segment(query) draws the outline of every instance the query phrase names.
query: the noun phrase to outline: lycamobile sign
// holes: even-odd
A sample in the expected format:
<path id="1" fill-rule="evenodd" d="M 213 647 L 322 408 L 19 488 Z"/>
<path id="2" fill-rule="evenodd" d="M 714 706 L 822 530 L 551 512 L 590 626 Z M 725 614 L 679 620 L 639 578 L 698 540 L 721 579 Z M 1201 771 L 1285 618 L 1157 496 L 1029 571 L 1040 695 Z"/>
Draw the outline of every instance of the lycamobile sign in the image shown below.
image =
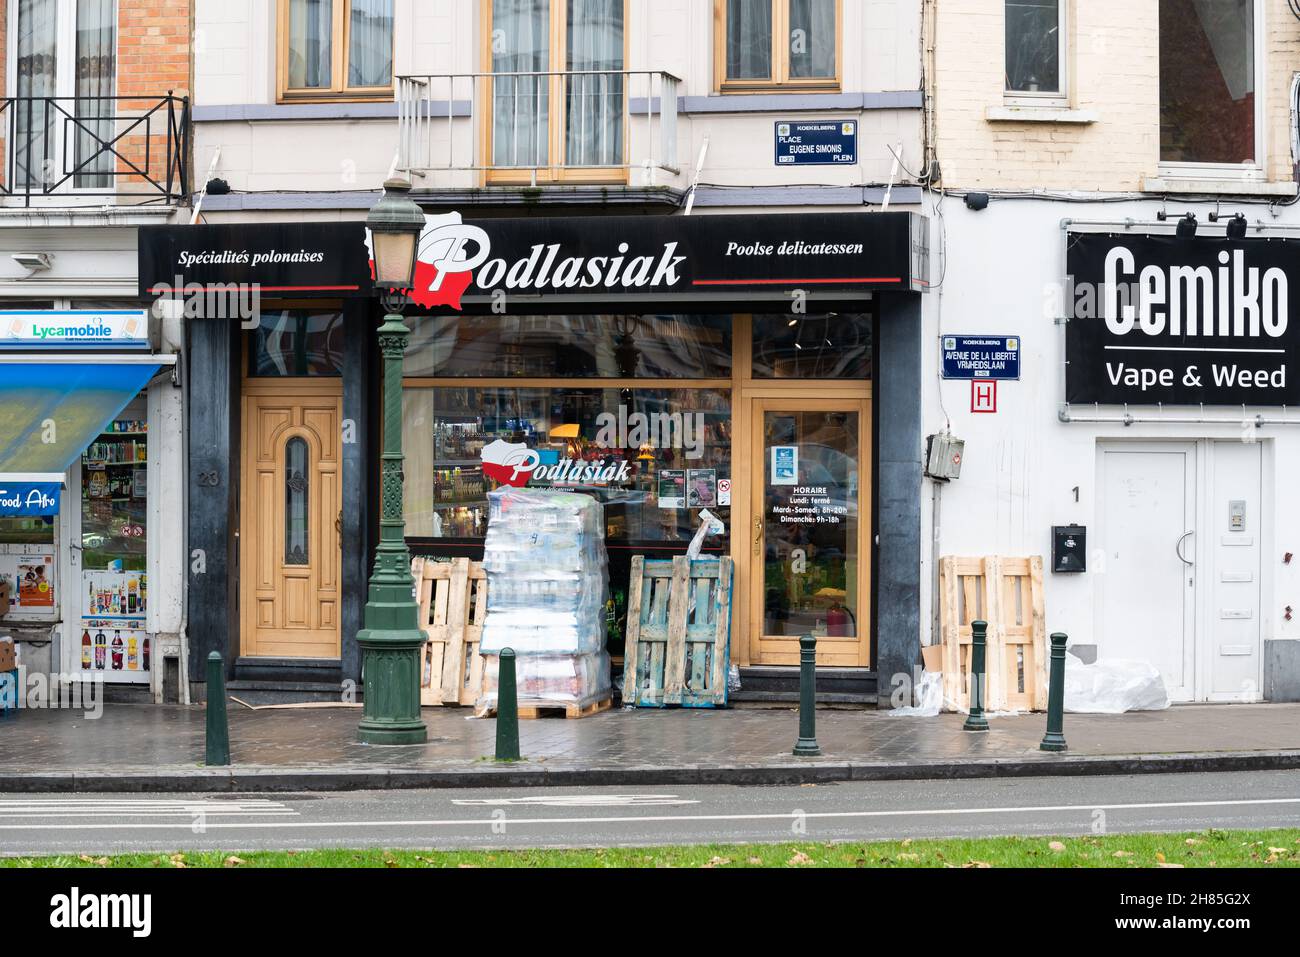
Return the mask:
<path id="1" fill-rule="evenodd" d="M 0 349 L 132 349 L 148 348 L 148 315 L 142 310 L 104 311 L 0 311 Z"/>

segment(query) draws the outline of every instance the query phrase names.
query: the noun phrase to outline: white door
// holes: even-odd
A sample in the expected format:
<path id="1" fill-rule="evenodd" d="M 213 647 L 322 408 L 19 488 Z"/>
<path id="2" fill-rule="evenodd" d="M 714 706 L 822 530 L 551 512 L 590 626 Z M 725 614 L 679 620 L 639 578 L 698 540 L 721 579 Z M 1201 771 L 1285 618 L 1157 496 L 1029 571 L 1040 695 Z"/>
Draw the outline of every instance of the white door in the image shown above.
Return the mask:
<path id="1" fill-rule="evenodd" d="M 1101 566 L 1092 570 L 1097 582 L 1099 657 L 1149 660 L 1161 673 L 1172 701 L 1193 699 L 1195 666 L 1196 445 L 1192 443 L 1116 444 L 1100 447 L 1098 512 L 1100 544 L 1105 558 Z"/>
<path id="2" fill-rule="evenodd" d="M 1208 701 L 1259 700 L 1261 676 L 1261 540 L 1264 533 L 1261 471 L 1262 449 L 1261 443 L 1213 442 L 1211 487 L 1205 524 L 1208 539 L 1203 543 L 1213 568 L 1208 613 L 1208 639 L 1201 654 Z"/>

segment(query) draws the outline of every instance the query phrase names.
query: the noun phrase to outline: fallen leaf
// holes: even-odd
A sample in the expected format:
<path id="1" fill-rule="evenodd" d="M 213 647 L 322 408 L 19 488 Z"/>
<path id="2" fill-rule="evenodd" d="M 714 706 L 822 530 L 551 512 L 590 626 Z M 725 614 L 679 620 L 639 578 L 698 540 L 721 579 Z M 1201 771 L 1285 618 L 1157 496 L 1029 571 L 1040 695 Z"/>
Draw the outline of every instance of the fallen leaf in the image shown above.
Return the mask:
<path id="1" fill-rule="evenodd" d="M 986 862 L 974 860 L 970 860 L 963 866 L 966 868 L 977 868 L 979 869 L 990 868 L 993 866 Z"/>
<path id="2" fill-rule="evenodd" d="M 905 847 L 910 846 L 913 840 L 909 838 L 901 841 L 900 846 Z"/>
<path id="3" fill-rule="evenodd" d="M 462 863 L 458 865 L 458 869 L 478 869 L 479 865 L 467 863 Z M 664 866 L 662 863 L 658 866 Z"/>
<path id="4" fill-rule="evenodd" d="M 1268 849 L 1270 853 L 1275 854 L 1288 854 L 1290 849 L 1279 847 L 1269 847 Z"/>
<path id="5" fill-rule="evenodd" d="M 897 855 L 897 859 L 900 860 L 915 861 L 920 859 L 920 855 L 911 853 L 901 853 Z"/>
<path id="6" fill-rule="evenodd" d="M 1194 838 L 1189 838 L 1184 842 L 1188 845 L 1194 845 L 1199 844 L 1204 842 Z"/>
<path id="7" fill-rule="evenodd" d="M 1155 857 L 1158 862 L 1163 863 L 1167 860 L 1164 854 L 1160 852 L 1156 852 Z"/>
<path id="8" fill-rule="evenodd" d="M 763 863 L 761 858 L 757 857 L 749 857 L 746 862 L 751 865 L 760 865 Z"/>
<path id="9" fill-rule="evenodd" d="M 1133 852 L 1122 850 L 1116 850 L 1112 856 L 1115 858 L 1125 858 L 1134 856 Z"/>
<path id="10" fill-rule="evenodd" d="M 1185 865 L 1177 863 L 1171 863 L 1161 862 L 1156 865 L 1159 868 L 1178 868 L 1180 869 L 1185 867 Z"/>
<path id="11" fill-rule="evenodd" d="M 225 859 L 223 866 L 227 868 L 231 868 L 240 866 L 246 862 L 237 856 L 231 856 Z"/>
<path id="12" fill-rule="evenodd" d="M 391 858 L 384 859 L 384 863 L 387 868 L 398 868 L 401 866 L 399 862 Z"/>
<path id="13" fill-rule="evenodd" d="M 1066 845 L 1059 841 L 1051 841 L 1047 847 L 1054 852 L 1062 852 L 1066 850 Z"/>
<path id="14" fill-rule="evenodd" d="M 812 863 L 812 858 L 800 851 L 796 851 L 787 863 L 790 865 L 802 865 Z"/>
<path id="15" fill-rule="evenodd" d="M 713 868 L 722 866 L 726 866 L 732 863 L 731 859 L 714 856 L 706 863 L 700 866 L 703 868 Z"/>
<path id="16" fill-rule="evenodd" d="M 91 862 L 93 859 L 89 855 L 83 854 L 79 856 L 79 860 L 83 862 Z"/>

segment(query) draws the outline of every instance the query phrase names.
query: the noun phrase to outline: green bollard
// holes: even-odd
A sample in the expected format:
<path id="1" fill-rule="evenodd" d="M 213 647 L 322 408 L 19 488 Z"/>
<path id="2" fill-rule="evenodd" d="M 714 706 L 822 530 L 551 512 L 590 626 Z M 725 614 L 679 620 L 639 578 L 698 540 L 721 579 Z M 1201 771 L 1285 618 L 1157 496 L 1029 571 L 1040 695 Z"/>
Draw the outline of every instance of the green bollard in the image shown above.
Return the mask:
<path id="1" fill-rule="evenodd" d="M 1051 644 L 1050 659 L 1050 676 L 1046 733 L 1040 745 L 1040 750 L 1051 752 L 1061 752 L 1068 749 L 1063 729 L 1064 681 L 1066 646 L 1069 637 L 1063 633 L 1053 633 L 1050 637 Z"/>
<path id="2" fill-rule="evenodd" d="M 822 753 L 815 736 L 815 725 L 816 639 L 812 634 L 805 634 L 800 639 L 800 691 L 799 736 L 793 751 L 795 756 L 818 756 Z"/>
<path id="3" fill-rule="evenodd" d="M 230 762 L 230 752 L 229 731 L 225 687 L 224 664 L 221 654 L 213 650 L 207 658 L 206 715 L 206 748 L 205 765 L 210 766 L 228 766 Z"/>
<path id="4" fill-rule="evenodd" d="M 986 645 L 987 623 L 981 620 L 976 620 L 971 623 L 972 635 L 971 670 L 969 701 L 970 707 L 968 716 L 962 730 L 976 732 L 984 732 L 989 730 L 988 721 L 984 714 L 984 695 L 986 675 Z"/>
<path id="5" fill-rule="evenodd" d="M 495 761 L 516 761 L 520 760 L 516 670 L 516 655 L 512 648 L 504 648 L 499 655 L 498 690 L 496 728 L 496 742 Z"/>

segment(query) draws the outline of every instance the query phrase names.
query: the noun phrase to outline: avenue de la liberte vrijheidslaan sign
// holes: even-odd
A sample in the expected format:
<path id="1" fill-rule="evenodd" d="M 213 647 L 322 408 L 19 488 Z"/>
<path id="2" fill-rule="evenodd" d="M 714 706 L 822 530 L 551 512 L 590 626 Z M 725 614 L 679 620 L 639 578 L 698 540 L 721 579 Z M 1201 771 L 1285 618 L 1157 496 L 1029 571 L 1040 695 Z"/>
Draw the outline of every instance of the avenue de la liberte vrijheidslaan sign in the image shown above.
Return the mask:
<path id="1" fill-rule="evenodd" d="M 1300 370 L 1297 366 L 1300 325 L 1289 289 L 1300 270 L 1300 242 L 1252 237 L 1235 241 L 1216 236 L 1186 237 L 1071 232 L 1068 237 L 1066 290 L 1066 398 L 1069 403 L 1280 406 L 1300 404 Z"/>

